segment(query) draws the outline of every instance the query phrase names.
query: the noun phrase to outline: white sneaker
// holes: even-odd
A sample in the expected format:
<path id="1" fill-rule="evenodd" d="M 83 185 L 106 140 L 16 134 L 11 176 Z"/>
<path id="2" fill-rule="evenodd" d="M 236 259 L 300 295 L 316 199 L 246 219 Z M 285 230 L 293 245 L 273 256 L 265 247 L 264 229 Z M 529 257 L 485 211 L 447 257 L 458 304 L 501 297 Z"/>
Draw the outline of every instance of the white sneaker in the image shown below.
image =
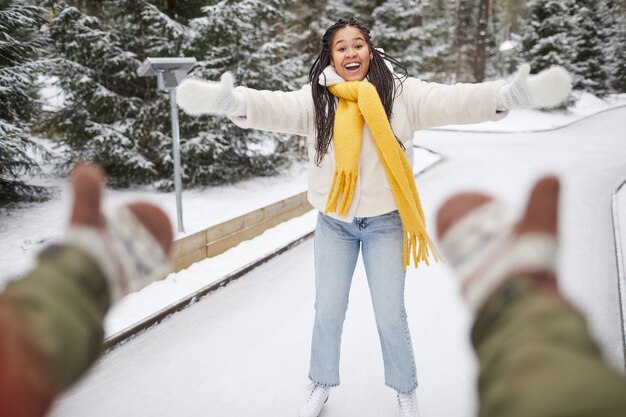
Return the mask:
<path id="1" fill-rule="evenodd" d="M 397 393 L 397 397 L 399 405 L 401 417 L 419 417 L 417 402 L 417 398 L 416 391 L 414 390 L 407 394 Z"/>
<path id="2" fill-rule="evenodd" d="M 305 404 L 301 407 L 299 417 L 317 417 L 320 413 L 323 406 L 327 400 L 329 396 L 330 388 L 317 385 L 311 383 L 307 388 L 310 392 Z"/>

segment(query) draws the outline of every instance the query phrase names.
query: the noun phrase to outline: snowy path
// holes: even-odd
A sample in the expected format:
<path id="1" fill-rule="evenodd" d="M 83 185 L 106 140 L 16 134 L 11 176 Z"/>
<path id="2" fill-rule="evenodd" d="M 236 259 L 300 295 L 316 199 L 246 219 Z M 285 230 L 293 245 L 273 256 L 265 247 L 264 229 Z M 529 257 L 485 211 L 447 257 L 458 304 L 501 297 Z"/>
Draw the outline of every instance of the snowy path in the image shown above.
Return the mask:
<path id="1" fill-rule="evenodd" d="M 443 164 L 428 177 L 423 178 L 422 192 L 430 196 L 430 203 L 438 208 L 449 191 L 480 187 L 502 196 L 517 205 L 526 195 L 531 181 L 545 173 L 556 173 L 562 179 L 561 220 L 561 253 L 559 265 L 561 288 L 586 314 L 594 332 L 612 363 L 624 370 L 624 353 L 618 297 L 617 276 L 611 209 L 611 194 L 626 176 L 626 137 L 625 130 L 626 108 L 620 108 L 593 117 L 557 131 L 532 134 L 516 134 L 510 135 L 461 133 L 449 137 L 442 133 L 428 132 L 418 142 L 442 154 L 454 162 Z M 441 194 L 439 188 L 451 190 Z"/>
<path id="2" fill-rule="evenodd" d="M 312 241 L 308 241 L 206 298 L 102 358 L 87 378 L 65 395 L 51 415 L 55 417 L 142 416 L 294 416 L 304 396 L 313 310 Z M 626 178 L 626 144 L 623 131 L 626 109 L 622 108 L 598 115 L 558 131 L 520 134 L 457 133 L 429 131 L 419 133 L 415 142 L 443 154 L 448 160 L 417 179 L 431 229 L 436 209 L 452 192 L 469 188 L 494 192 L 516 205 L 525 198 L 532 181 L 541 173 L 556 173 L 563 179 L 561 221 L 562 249 L 560 267 L 561 285 L 569 297 L 584 310 L 611 363 L 623 369 L 624 363 L 610 207 L 611 192 Z M 406 300 L 420 383 L 419 398 L 424 416 L 462 417 L 474 415 L 476 363 L 467 338 L 471 319 L 457 295 L 456 281 L 445 265 L 441 264 L 408 272 Z M 322 417 L 354 415 L 367 417 L 396 415 L 394 392 L 383 387 L 382 362 L 363 268 L 360 262 L 354 278 L 342 347 L 342 384 L 333 391 Z"/>
<path id="3" fill-rule="evenodd" d="M 208 297 L 159 326 L 111 352 L 96 366 L 87 381 L 67 396 L 53 416 L 224 416 L 262 415 L 260 416 L 294 416 L 303 396 L 306 378 L 314 293 L 312 268 L 303 267 L 312 263 L 312 240 L 259 268 L 244 278 Z M 473 366 L 465 335 L 467 324 L 466 316 L 458 300 L 444 307 L 445 300 L 456 299 L 454 282 L 431 269 L 429 276 L 409 280 L 407 287 L 408 313 L 411 317 L 429 317 L 428 321 L 414 319 L 411 324 L 416 347 L 418 368 L 423 369 L 419 378 L 424 381 L 422 395 L 445 400 L 423 404 L 426 411 L 433 404 L 435 415 L 462 416 L 464 408 L 471 406 Z M 373 315 L 363 269 L 360 263 L 354 281 L 344 335 L 342 371 L 342 385 L 335 390 L 323 416 L 374 416 L 393 415 L 396 407 L 393 392 L 382 387 L 382 366 Z M 433 367 L 430 363 L 441 355 L 448 356 L 442 366 Z"/>

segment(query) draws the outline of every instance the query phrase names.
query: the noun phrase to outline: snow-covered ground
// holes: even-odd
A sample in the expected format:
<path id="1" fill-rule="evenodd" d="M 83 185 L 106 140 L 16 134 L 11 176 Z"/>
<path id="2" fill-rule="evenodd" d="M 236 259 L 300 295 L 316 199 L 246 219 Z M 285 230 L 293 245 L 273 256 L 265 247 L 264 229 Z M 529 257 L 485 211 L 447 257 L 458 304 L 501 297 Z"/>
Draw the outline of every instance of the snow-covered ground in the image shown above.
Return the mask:
<path id="1" fill-rule="evenodd" d="M 311 241 L 278 257 L 234 283 L 205 298 L 102 358 L 86 379 L 65 395 L 52 414 L 59 417 L 114 415 L 187 416 L 294 415 L 302 398 L 308 363 L 308 350 L 313 312 L 313 275 Z M 572 125 L 583 117 L 626 103 L 624 96 L 604 103 L 590 97 L 579 102 L 584 108 L 565 115 L 546 116 L 534 111 L 514 112 L 501 123 L 509 123 L 503 131 L 536 133 L 501 134 L 481 125 L 477 132 L 423 131 L 416 135 L 415 144 L 439 152 L 446 160 L 417 178 L 418 185 L 431 230 L 436 208 L 453 192 L 470 188 L 493 192 L 516 205 L 523 201 L 533 180 L 543 172 L 557 173 L 563 180 L 561 220 L 562 250 L 559 267 L 562 287 L 571 300 L 584 311 L 610 362 L 623 369 L 624 357 L 611 212 L 611 194 L 626 176 L 625 108 L 604 112 Z M 456 280 L 444 264 L 408 271 L 406 293 L 407 307 L 416 354 L 421 406 L 425 416 L 468 416 L 474 414 L 476 364 L 467 339 L 471 318 L 457 295 Z M 393 392 L 382 387 L 382 363 L 363 268 L 359 262 L 353 286 L 342 348 L 342 385 L 335 390 L 322 416 L 356 415 L 365 416 L 394 415 L 395 407 Z M 124 327 L 136 312 L 168 302 L 248 262 L 244 258 L 259 255 L 313 228 L 315 213 L 310 213 L 276 228 L 217 257 L 206 260 L 124 299 L 107 318 L 108 334 Z M 304 190 L 306 177 L 300 166 L 283 176 L 252 181 L 235 186 L 184 192 L 186 231 L 192 232 Z M 6 273 L 17 274 L 30 266 L 26 263 L 15 266 L 16 260 L 31 256 L 44 243 L 60 238 L 69 200 L 63 187 L 60 197 L 50 202 L 25 208 L 0 217 L 0 230 L 4 237 L 0 247 L 0 263 Z M 174 196 L 170 195 L 117 191 L 107 196 L 112 203 L 142 196 L 160 204 L 175 218 Z"/>

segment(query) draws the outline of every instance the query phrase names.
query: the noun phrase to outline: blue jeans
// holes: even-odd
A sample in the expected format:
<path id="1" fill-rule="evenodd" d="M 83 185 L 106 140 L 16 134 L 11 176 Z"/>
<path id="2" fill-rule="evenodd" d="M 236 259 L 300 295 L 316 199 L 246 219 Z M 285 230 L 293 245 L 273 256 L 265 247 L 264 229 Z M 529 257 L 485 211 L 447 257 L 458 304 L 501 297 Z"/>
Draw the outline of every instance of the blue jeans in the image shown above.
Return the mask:
<path id="1" fill-rule="evenodd" d="M 386 385 L 402 393 L 408 393 L 415 389 L 417 384 L 414 356 L 408 327 L 404 301 L 405 272 L 402 260 L 403 228 L 398 211 L 378 216 L 354 219 L 352 223 L 342 222 L 320 213 L 317 220 L 314 243 L 316 299 L 309 377 L 315 384 L 331 387 L 339 384 L 339 365 L 341 338 L 351 283 L 361 245 L 362 255 L 373 305 L 382 350 Z"/>

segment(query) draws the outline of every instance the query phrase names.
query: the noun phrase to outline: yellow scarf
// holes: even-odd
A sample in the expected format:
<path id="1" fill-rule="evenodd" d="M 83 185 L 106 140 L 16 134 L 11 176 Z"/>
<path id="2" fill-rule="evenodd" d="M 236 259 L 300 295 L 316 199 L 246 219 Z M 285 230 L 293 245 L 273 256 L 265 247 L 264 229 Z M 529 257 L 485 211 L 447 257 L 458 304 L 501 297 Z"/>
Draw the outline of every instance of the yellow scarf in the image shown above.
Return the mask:
<path id="1" fill-rule="evenodd" d="M 405 268 L 410 264 L 411 253 L 416 267 L 422 260 L 428 265 L 429 249 L 435 260 L 439 261 L 439 255 L 426 230 L 424 216 L 411 167 L 404 153 L 394 135 L 375 86 L 367 81 L 352 81 L 339 83 L 328 87 L 329 91 L 339 99 L 334 123 L 333 140 L 336 168 L 324 213 L 335 212 L 342 216 L 346 215 L 354 194 L 358 172 L 358 161 L 360 152 L 364 120 L 371 131 L 375 145 L 389 182 L 404 227 L 403 264 Z"/>

